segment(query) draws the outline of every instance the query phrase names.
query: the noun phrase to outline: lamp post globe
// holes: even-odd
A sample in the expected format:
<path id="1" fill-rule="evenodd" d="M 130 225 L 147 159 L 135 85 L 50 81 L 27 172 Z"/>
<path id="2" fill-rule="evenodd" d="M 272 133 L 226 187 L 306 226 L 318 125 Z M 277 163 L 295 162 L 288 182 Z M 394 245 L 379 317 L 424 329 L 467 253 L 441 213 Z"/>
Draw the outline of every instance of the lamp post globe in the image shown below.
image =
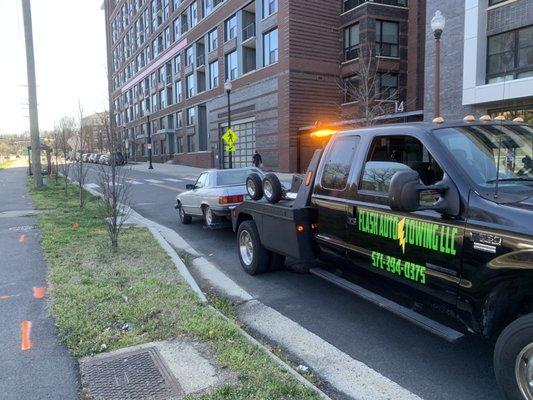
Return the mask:
<path id="1" fill-rule="evenodd" d="M 434 15 L 431 21 L 431 28 L 436 38 L 440 38 L 441 35 L 444 29 L 446 20 L 445 19 L 440 10 L 437 10 Z"/>
<path id="2" fill-rule="evenodd" d="M 232 88 L 232 84 L 230 80 L 227 80 L 224 84 L 224 88 L 226 92 L 231 92 Z"/>

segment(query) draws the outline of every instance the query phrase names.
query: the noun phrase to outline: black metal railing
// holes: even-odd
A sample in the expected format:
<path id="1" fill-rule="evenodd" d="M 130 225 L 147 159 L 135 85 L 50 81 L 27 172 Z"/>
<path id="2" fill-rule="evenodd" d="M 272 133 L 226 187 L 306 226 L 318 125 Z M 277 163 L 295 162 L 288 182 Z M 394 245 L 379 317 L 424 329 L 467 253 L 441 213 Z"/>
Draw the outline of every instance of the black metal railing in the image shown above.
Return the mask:
<path id="1" fill-rule="evenodd" d="M 243 39 L 241 40 L 245 41 L 255 36 L 255 24 L 253 21 L 252 23 L 245 27 L 242 32 L 243 34 Z"/>
<path id="2" fill-rule="evenodd" d="M 344 61 L 348 61 L 350 60 L 357 59 L 359 56 L 359 45 L 355 45 L 344 49 Z"/>
<path id="3" fill-rule="evenodd" d="M 203 53 L 196 58 L 196 68 L 198 68 L 205 65 L 205 57 Z"/>

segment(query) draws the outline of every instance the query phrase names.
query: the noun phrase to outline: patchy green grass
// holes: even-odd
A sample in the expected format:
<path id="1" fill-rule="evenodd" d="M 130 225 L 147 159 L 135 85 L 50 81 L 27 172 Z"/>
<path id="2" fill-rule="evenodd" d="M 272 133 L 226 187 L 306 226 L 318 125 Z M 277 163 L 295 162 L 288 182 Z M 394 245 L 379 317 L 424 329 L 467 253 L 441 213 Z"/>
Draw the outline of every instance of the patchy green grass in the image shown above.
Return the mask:
<path id="1" fill-rule="evenodd" d="M 7 168 L 15 162 L 17 160 L 5 160 L 7 161 L 0 162 L 0 170 Z"/>
<path id="2" fill-rule="evenodd" d="M 57 184 L 50 179 L 48 188 L 30 191 L 35 206 L 46 211 L 38 217 L 43 232 L 42 245 L 50 267 L 49 278 L 52 307 L 61 340 L 66 344 L 72 354 L 79 357 L 142 343 L 185 335 L 192 336 L 209 344 L 220 363 L 232 369 L 240 379 L 236 387 L 224 386 L 200 398 L 209 399 L 314 399 L 319 397 L 314 392 L 304 387 L 243 336 L 235 323 L 227 321 L 199 301 L 178 274 L 173 263 L 147 229 L 129 228 L 122 232 L 117 253 L 112 251 L 104 223 L 99 216 L 96 199 L 88 194 L 85 210 L 79 209 L 77 188 L 70 184 L 68 197 L 64 195 L 62 179 Z M 231 306 L 223 299 L 213 298 L 214 304 L 231 315 Z"/>

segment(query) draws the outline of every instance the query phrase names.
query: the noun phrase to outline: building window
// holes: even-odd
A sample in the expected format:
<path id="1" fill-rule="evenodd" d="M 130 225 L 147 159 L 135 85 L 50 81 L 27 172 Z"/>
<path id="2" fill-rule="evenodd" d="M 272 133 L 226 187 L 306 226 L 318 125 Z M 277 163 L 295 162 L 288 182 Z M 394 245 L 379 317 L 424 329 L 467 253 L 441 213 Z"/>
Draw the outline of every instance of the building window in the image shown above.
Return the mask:
<path id="1" fill-rule="evenodd" d="M 176 128 L 182 128 L 183 126 L 183 120 L 182 111 L 178 111 L 176 114 Z"/>
<path id="2" fill-rule="evenodd" d="M 181 81 L 179 80 L 175 82 L 175 101 L 176 103 L 180 103 L 183 100 L 182 95 L 182 88 Z"/>
<path id="3" fill-rule="evenodd" d="M 166 90 L 164 89 L 159 92 L 159 100 L 160 108 L 162 109 L 167 107 L 167 106 L 166 99 L 167 101 L 166 94 Z"/>
<path id="4" fill-rule="evenodd" d="M 197 4 L 195 0 L 189 7 L 189 24 L 190 28 L 192 28 L 197 25 L 198 20 L 197 9 Z"/>
<path id="5" fill-rule="evenodd" d="M 346 61 L 356 59 L 359 57 L 359 25 L 358 23 L 348 27 L 344 29 L 344 60 Z"/>
<path id="6" fill-rule="evenodd" d="M 183 139 L 182 137 L 178 137 L 176 141 L 176 153 L 183 153 Z"/>
<path id="7" fill-rule="evenodd" d="M 395 57 L 399 57 L 399 24 L 396 22 L 384 21 L 376 20 L 376 41 L 375 52 L 377 56 Z"/>
<path id="8" fill-rule="evenodd" d="M 179 74 L 181 71 L 181 56 L 179 53 L 174 59 L 174 72 L 175 74 Z"/>
<path id="9" fill-rule="evenodd" d="M 501 3 L 505 1 L 508 1 L 506 0 L 489 0 L 489 6 L 491 6 Z"/>
<path id="10" fill-rule="evenodd" d="M 190 74 L 192 75 L 188 75 L 186 79 L 186 92 L 187 98 L 190 98 L 195 95 L 195 87 L 194 74 Z"/>
<path id="11" fill-rule="evenodd" d="M 179 6 L 181 4 L 182 0 L 173 0 L 173 10 L 175 11 Z"/>
<path id="12" fill-rule="evenodd" d="M 358 76 L 351 76 L 344 79 L 344 103 L 354 102 L 358 101 L 360 96 L 358 96 L 359 90 L 359 80 Z"/>
<path id="13" fill-rule="evenodd" d="M 151 110 L 153 111 L 157 111 L 157 95 L 155 92 L 152 96 L 151 103 Z"/>
<path id="14" fill-rule="evenodd" d="M 187 120 L 187 126 L 190 126 L 195 124 L 195 108 L 193 107 L 187 109 L 187 116 L 186 114 Z"/>
<path id="15" fill-rule="evenodd" d="M 187 137 L 187 151 L 190 153 L 195 151 L 194 141 L 194 137 L 190 135 L 188 136 Z"/>
<path id="16" fill-rule="evenodd" d="M 178 16 L 173 22 L 174 36 L 175 40 L 176 40 L 181 37 L 181 24 L 180 19 Z"/>
<path id="17" fill-rule="evenodd" d="M 204 17 L 205 17 L 210 14 L 213 10 L 213 0 L 205 0 L 203 1 L 204 5 Z"/>
<path id="18" fill-rule="evenodd" d="M 264 61 L 264 67 L 270 65 L 278 61 L 278 30 L 277 28 L 263 35 L 264 58 L 263 63 Z"/>
<path id="19" fill-rule="evenodd" d="M 263 0 L 263 18 L 265 18 L 271 15 L 276 12 L 277 12 L 278 8 L 278 1 L 276 0 Z"/>
<path id="20" fill-rule="evenodd" d="M 210 52 L 218 48 L 218 33 L 217 29 L 215 29 L 208 33 L 208 51 Z"/>
<path id="21" fill-rule="evenodd" d="M 399 99 L 398 86 L 398 74 L 380 73 L 377 78 L 378 92 L 378 97 L 382 100 L 390 100 L 394 101 Z"/>
<path id="22" fill-rule="evenodd" d="M 225 23 L 225 41 L 228 41 L 236 37 L 237 29 L 237 19 L 236 15 L 233 15 L 233 16 L 226 20 Z"/>
<path id="23" fill-rule="evenodd" d="M 186 49 L 186 66 L 192 66 L 194 62 L 193 49 L 193 47 L 191 46 Z"/>
<path id="24" fill-rule="evenodd" d="M 225 70 L 225 74 L 226 80 L 232 80 L 237 78 L 238 76 L 238 70 L 237 51 L 233 52 L 225 55 L 225 66 L 226 66 Z"/>
<path id="25" fill-rule="evenodd" d="M 212 89 L 218 87 L 218 82 L 219 78 L 218 76 L 219 72 L 218 65 L 218 61 L 209 64 L 209 88 Z"/>
<path id="26" fill-rule="evenodd" d="M 533 76 L 533 26 L 524 28 L 495 35 L 488 38 L 487 65 L 487 83 L 494 83 L 506 80 L 510 80 Z"/>

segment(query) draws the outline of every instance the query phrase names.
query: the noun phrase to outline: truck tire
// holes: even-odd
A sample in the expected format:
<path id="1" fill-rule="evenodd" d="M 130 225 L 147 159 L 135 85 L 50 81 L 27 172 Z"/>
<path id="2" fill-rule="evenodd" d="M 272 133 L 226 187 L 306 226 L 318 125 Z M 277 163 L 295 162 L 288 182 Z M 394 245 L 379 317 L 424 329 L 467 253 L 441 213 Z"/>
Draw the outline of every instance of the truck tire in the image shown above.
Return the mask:
<path id="1" fill-rule="evenodd" d="M 254 220 L 247 220 L 240 224 L 237 235 L 237 242 L 239 258 L 243 268 L 249 275 L 256 275 L 264 273 L 268 271 L 270 264 L 270 256 L 269 251 L 264 248 L 261 242 Z"/>
<path id="2" fill-rule="evenodd" d="M 494 369 L 497 380 L 505 395 L 508 400 L 528 400 L 533 398 L 533 314 L 528 314 L 515 320 L 504 329 L 497 340 L 494 352 Z"/>
<path id="3" fill-rule="evenodd" d="M 192 218 L 190 215 L 186 214 L 181 204 L 180 204 L 178 208 L 179 216 L 181 223 L 185 225 L 191 224 L 192 220 Z"/>
<path id="4" fill-rule="evenodd" d="M 276 175 L 272 173 L 267 173 L 263 180 L 263 192 L 265 197 L 269 203 L 274 204 L 278 203 L 282 197 L 282 186 L 279 179 Z"/>
<path id="5" fill-rule="evenodd" d="M 250 195 L 251 199 L 256 201 L 261 199 L 263 196 L 263 188 L 261 178 L 258 173 L 252 173 L 247 176 L 246 182 L 246 189 L 248 194 Z"/>

